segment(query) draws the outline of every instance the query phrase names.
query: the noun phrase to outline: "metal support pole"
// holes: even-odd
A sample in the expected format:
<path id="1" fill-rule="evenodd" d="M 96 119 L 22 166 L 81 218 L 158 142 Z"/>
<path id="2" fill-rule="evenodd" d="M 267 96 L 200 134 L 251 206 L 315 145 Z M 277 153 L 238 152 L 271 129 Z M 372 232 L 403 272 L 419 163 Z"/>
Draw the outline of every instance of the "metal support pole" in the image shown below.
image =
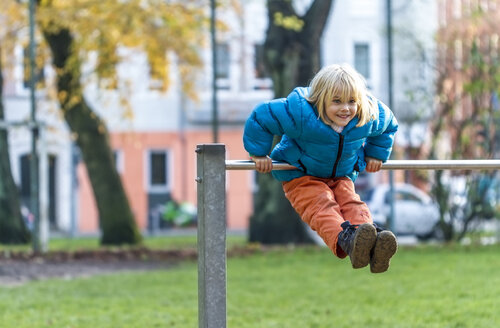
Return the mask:
<path id="1" fill-rule="evenodd" d="M 225 144 L 205 144 L 197 146 L 197 171 L 198 225 L 198 312 L 200 328 L 226 328 L 226 206 L 225 175 L 226 171 L 225 158 Z"/>
<path id="2" fill-rule="evenodd" d="M 34 31 L 35 19 L 35 11 L 36 7 L 35 0 L 29 0 L 29 29 L 30 41 L 29 45 L 30 69 L 30 91 L 31 113 L 31 121 L 33 125 L 32 130 L 31 152 L 30 169 L 31 188 L 30 186 L 31 207 L 30 209 L 34 218 L 34 225 L 32 238 L 33 242 L 33 250 L 36 254 L 41 251 L 40 238 L 39 198 L 39 168 L 37 146 L 39 135 L 39 130 L 36 121 L 36 110 L 35 87 L 36 82 L 35 41 Z"/>
<path id="3" fill-rule="evenodd" d="M 393 107 L 393 42 L 392 19 L 392 0 L 386 0 L 387 29 L 387 38 L 388 68 L 388 105 L 395 114 L 395 110 Z M 395 214 L 394 195 L 394 172 L 391 170 L 388 175 L 389 175 L 389 197 L 390 211 L 387 224 L 389 229 L 394 229 L 394 218 Z"/>
<path id="4" fill-rule="evenodd" d="M 219 138 L 218 115 L 217 87 L 217 54 L 216 31 L 216 0 L 211 0 L 210 2 L 211 18 L 210 29 L 212 53 L 212 124 L 213 142 L 217 143 Z"/>

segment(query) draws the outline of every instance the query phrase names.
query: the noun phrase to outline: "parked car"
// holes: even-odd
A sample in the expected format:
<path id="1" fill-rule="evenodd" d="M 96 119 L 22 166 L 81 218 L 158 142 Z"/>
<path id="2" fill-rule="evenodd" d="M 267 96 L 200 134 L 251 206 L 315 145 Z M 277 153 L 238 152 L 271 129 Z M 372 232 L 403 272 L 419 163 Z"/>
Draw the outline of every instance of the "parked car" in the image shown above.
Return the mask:
<path id="1" fill-rule="evenodd" d="M 392 229 L 395 234 L 400 235 L 414 235 L 421 239 L 426 239 L 432 237 L 439 237 L 439 230 L 437 226 L 439 219 L 439 210 L 438 205 L 434 202 L 430 196 L 421 190 L 409 184 L 394 184 L 394 223 Z M 390 215 L 390 185 L 383 184 L 360 194 L 362 200 L 366 202 L 371 211 L 374 222 L 380 226 L 387 227 L 388 219 Z"/>

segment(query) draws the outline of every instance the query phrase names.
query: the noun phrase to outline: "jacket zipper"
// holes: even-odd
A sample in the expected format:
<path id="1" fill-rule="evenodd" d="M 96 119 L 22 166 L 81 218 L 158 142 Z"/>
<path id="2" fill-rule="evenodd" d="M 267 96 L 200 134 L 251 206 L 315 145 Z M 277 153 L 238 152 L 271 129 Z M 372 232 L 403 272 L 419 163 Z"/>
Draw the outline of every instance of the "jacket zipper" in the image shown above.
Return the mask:
<path id="1" fill-rule="evenodd" d="M 300 166 L 304 172 L 305 173 L 307 174 L 307 170 L 305 166 L 299 158 L 298 162 Z"/>
<path id="2" fill-rule="evenodd" d="M 339 137 L 339 145 L 336 159 L 333 167 L 332 174 L 332 178 L 335 178 L 337 167 L 340 160 L 343 148 L 343 143 L 344 137 L 345 136 L 341 135 Z"/>

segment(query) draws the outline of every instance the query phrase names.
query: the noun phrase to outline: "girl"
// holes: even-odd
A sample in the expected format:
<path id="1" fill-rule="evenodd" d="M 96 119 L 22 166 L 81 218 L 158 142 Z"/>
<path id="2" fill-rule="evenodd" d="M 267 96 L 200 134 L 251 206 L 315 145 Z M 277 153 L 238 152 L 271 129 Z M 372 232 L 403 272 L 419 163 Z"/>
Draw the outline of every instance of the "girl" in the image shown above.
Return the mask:
<path id="1" fill-rule="evenodd" d="M 374 226 L 368 207 L 355 192 L 354 182 L 359 173 L 365 169 L 369 172 L 377 172 L 390 155 L 398 123 L 389 108 L 368 93 L 363 77 L 351 67 L 345 64 L 327 66 L 319 71 L 308 88 L 296 88 L 285 98 L 277 99 L 258 105 L 246 122 L 243 139 L 245 149 L 249 152 L 258 172 L 267 173 L 272 171 L 272 160 L 283 161 L 295 166 L 297 170 L 283 171 L 273 171 L 274 177 L 282 182 L 286 197 L 305 222 L 318 234 L 337 257 L 344 258 L 349 255 L 353 268 L 359 268 L 369 265 L 372 273 L 384 272 L 388 269 L 391 258 L 397 250 L 397 242 L 393 233 L 386 230 L 382 231 Z M 271 151 L 274 135 L 281 136 L 281 140 Z"/>

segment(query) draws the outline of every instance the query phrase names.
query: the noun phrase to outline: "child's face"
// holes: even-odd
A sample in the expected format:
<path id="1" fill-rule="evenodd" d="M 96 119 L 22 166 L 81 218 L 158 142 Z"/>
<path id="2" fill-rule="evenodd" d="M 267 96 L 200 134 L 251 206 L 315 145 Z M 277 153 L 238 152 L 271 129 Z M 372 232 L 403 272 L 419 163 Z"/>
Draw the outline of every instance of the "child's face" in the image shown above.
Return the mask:
<path id="1" fill-rule="evenodd" d="M 330 103 L 326 107 L 326 116 L 334 123 L 339 126 L 344 127 L 353 119 L 356 114 L 357 110 L 357 104 L 355 100 L 351 98 L 352 99 L 341 99 L 338 97 L 334 97 Z"/>

